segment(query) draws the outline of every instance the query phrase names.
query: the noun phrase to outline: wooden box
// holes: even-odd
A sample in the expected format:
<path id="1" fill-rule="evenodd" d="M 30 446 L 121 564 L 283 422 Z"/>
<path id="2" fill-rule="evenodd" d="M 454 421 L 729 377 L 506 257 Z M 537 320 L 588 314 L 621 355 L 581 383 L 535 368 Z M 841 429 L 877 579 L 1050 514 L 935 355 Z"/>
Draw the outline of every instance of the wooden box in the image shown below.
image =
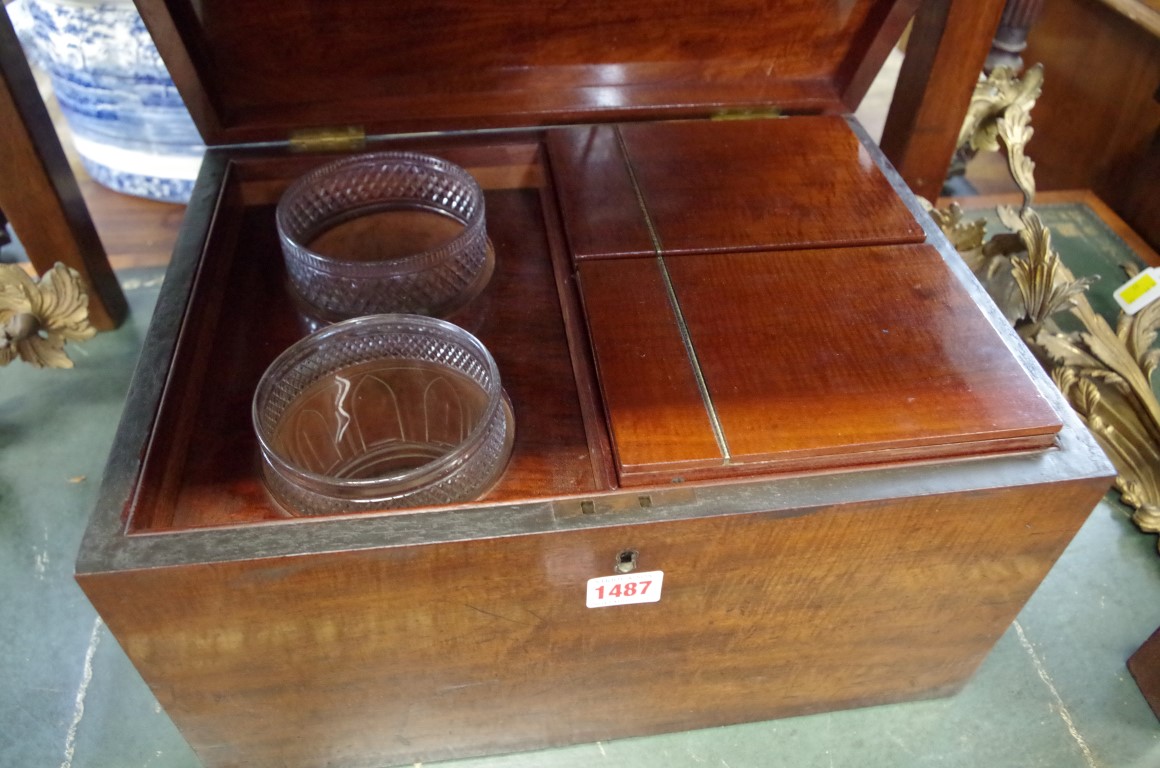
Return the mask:
<path id="1" fill-rule="evenodd" d="M 141 8 L 211 148 L 154 317 L 76 572 L 81 587 L 205 765 L 362 766 L 414 763 L 746 721 L 950 693 L 962 685 L 1028 598 L 1108 485 L 1112 468 L 840 99 L 879 57 L 908 4 L 860 0 L 832 7 L 808 3 L 588 3 L 582 11 L 529 3 L 294 3 L 254 10 L 223 0 L 143 0 Z M 266 364 L 310 327 L 288 294 L 272 213 L 288 183 L 331 157 L 292 129 L 338 127 L 323 135 L 357 137 L 341 152 L 400 147 L 432 152 L 467 167 L 484 186 L 497 270 L 485 292 L 453 318 L 481 338 L 497 358 L 517 423 L 513 459 L 498 486 L 480 501 L 436 508 L 319 518 L 287 517 L 265 495 L 249 412 L 254 387 Z M 587 608 L 589 580 L 629 571 L 664 573 L 659 602 Z M 716 121 L 714 115 L 757 111 L 755 119 Z"/>

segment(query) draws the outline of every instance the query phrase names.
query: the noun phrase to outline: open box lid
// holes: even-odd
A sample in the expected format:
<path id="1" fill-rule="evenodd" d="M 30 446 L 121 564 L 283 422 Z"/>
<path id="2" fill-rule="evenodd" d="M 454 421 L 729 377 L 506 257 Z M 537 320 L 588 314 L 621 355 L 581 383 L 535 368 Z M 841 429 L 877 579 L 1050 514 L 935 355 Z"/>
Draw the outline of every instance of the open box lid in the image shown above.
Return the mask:
<path id="1" fill-rule="evenodd" d="M 287 140 L 293 130 L 354 127 L 368 134 L 517 127 L 652 117 L 685 117 L 768 107 L 797 112 L 845 111 L 857 103 L 914 10 L 917 0 L 844 0 L 840 2 L 738 0 L 710 3 L 639 0 L 630 3 L 601 0 L 575 4 L 545 3 L 538 0 L 381 2 L 373 0 L 301 0 L 291 3 L 240 3 L 229 0 L 135 0 L 204 139 L 211 145 Z"/>

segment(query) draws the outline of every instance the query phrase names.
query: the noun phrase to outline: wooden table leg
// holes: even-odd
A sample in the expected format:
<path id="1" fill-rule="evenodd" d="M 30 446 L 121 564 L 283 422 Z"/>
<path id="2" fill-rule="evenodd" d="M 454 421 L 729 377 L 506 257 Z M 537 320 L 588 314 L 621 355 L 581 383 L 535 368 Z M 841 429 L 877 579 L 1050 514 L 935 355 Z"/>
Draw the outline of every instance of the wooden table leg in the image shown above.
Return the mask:
<path id="1" fill-rule="evenodd" d="M 36 271 L 42 275 L 57 262 L 62 262 L 80 273 L 89 288 L 90 322 L 99 329 L 110 329 L 119 325 L 127 313 L 127 303 L 102 245 L 6 12 L 0 12 L 0 191 L 0 208 L 9 220 Z"/>
<path id="2" fill-rule="evenodd" d="M 1128 667 L 1148 703 L 1158 718 L 1160 718 L 1160 628 L 1132 655 L 1128 662 Z"/>
<path id="3" fill-rule="evenodd" d="M 932 201 L 939 196 L 975 84 L 981 71 L 1004 6 L 1004 0 L 925 0 L 917 11 L 881 142 L 882 149 L 914 192 Z"/>

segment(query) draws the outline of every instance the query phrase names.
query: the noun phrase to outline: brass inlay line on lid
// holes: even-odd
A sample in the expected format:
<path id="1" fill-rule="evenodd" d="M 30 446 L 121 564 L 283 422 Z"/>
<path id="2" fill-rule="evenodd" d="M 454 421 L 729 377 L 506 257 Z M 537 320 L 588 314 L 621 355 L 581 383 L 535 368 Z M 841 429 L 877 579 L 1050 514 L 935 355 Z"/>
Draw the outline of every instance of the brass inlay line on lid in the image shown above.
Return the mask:
<path id="1" fill-rule="evenodd" d="M 640 187 L 631 161 L 626 143 L 618 126 L 613 126 L 629 178 L 651 240 L 658 268 L 661 274 L 667 297 L 678 327 L 679 334 L 696 381 L 711 427 L 717 445 L 726 465 L 731 463 L 731 456 L 721 423 L 710 393 L 681 307 L 665 261 L 663 246 Z"/>

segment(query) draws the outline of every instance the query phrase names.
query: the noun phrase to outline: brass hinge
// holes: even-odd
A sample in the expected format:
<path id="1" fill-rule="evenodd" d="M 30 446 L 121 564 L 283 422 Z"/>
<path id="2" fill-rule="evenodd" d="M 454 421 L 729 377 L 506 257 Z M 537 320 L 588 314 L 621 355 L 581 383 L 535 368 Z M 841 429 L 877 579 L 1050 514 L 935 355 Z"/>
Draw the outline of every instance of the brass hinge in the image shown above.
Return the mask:
<path id="1" fill-rule="evenodd" d="M 360 126 L 344 126 L 338 127 L 304 129 L 292 132 L 289 139 L 290 150 L 297 152 L 333 152 L 357 150 L 364 148 L 366 143 L 366 134 L 364 128 Z"/>
<path id="2" fill-rule="evenodd" d="M 741 109 L 727 109 L 716 113 L 711 116 L 711 120 L 741 120 L 768 119 L 779 118 L 783 116 L 781 110 L 775 107 L 759 107 L 761 108 Z"/>

